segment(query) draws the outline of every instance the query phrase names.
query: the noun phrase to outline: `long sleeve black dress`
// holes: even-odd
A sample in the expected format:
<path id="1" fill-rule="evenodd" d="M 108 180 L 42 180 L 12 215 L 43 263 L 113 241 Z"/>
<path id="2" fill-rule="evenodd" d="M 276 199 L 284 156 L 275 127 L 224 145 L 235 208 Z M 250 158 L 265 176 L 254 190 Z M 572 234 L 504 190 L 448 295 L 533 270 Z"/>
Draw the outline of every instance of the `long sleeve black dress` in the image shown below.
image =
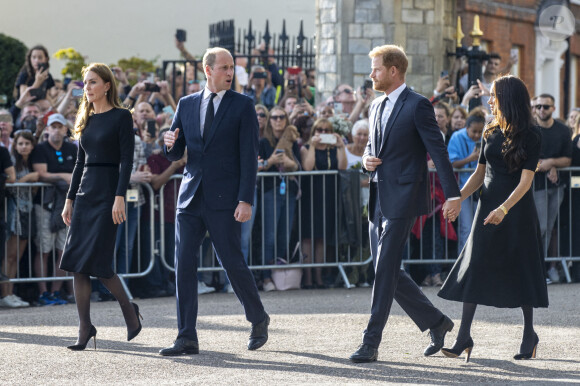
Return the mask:
<path id="1" fill-rule="evenodd" d="M 115 196 L 125 196 L 132 169 L 135 139 L 131 114 L 127 109 L 114 108 L 109 111 L 91 116 L 80 138 L 77 158 L 67 198 L 74 200 L 74 207 L 70 226 L 67 236 L 60 268 L 66 271 L 87 274 L 97 277 L 110 278 L 115 274 L 112 268 L 117 227 L 113 222 L 112 211 Z"/>

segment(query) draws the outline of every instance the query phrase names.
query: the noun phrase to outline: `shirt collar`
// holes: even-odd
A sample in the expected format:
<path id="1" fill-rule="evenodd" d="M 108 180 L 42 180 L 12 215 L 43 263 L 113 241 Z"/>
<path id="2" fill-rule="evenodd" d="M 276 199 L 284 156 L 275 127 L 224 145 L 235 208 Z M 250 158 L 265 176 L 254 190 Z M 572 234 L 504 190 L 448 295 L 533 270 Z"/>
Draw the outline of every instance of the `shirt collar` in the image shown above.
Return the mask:
<path id="1" fill-rule="evenodd" d="M 396 102 L 398 98 L 407 86 L 404 82 L 403 84 L 389 94 L 388 95 L 384 94 L 389 98 L 389 102 L 390 102 L 394 105 Z"/>
<path id="2" fill-rule="evenodd" d="M 203 99 L 205 99 L 209 98 L 212 92 L 206 86 L 204 89 Z M 223 98 L 223 97 L 227 90 L 223 90 L 219 92 L 218 91 L 216 98 L 220 99 Z"/>

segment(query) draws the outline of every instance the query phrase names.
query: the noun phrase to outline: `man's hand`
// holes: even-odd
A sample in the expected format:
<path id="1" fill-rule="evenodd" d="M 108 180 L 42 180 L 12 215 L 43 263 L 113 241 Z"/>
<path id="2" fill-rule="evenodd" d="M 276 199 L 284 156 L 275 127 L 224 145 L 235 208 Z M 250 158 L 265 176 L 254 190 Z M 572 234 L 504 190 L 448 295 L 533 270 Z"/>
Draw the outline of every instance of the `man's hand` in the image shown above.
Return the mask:
<path id="1" fill-rule="evenodd" d="M 447 200 L 444 204 L 442 209 L 444 218 L 451 222 L 455 221 L 455 220 L 458 216 L 461 210 L 461 202 L 460 198 L 455 200 Z"/>
<path id="2" fill-rule="evenodd" d="M 536 170 L 538 172 L 548 172 L 553 166 L 551 160 L 552 159 L 540 159 Z"/>
<path id="3" fill-rule="evenodd" d="M 547 175 L 548 180 L 554 184 L 557 184 L 558 180 L 558 172 L 556 168 L 555 167 L 551 167 Z"/>
<path id="4" fill-rule="evenodd" d="M 372 156 L 368 156 L 364 158 L 363 159 L 364 166 L 367 171 L 375 171 L 378 166 L 382 164 L 382 160 L 376 157 Z"/>
<path id="5" fill-rule="evenodd" d="M 133 183 L 149 183 L 151 180 L 152 174 L 148 171 L 137 171 L 131 175 L 130 181 Z"/>
<path id="6" fill-rule="evenodd" d="M 176 140 L 177 140 L 179 133 L 180 128 L 176 128 L 174 132 L 170 130 L 165 132 L 164 137 L 164 143 L 167 147 L 168 151 L 169 150 L 174 146 Z"/>
<path id="7" fill-rule="evenodd" d="M 251 219 L 252 213 L 252 207 L 249 203 L 243 202 L 239 202 L 239 203 L 235 211 L 234 216 L 235 220 L 242 223 L 247 221 Z"/>

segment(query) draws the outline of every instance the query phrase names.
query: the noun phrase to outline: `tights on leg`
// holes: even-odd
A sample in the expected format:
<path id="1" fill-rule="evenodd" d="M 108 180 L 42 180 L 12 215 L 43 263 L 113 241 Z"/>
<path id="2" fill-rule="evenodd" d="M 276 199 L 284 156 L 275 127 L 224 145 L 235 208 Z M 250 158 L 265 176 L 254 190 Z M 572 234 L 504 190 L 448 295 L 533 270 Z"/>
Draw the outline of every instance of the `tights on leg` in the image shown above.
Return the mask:
<path id="1" fill-rule="evenodd" d="M 90 311 L 90 306 L 91 284 L 89 275 L 80 273 L 74 273 L 73 284 L 76 304 L 79 317 L 79 335 L 76 344 L 84 343 L 85 342 L 90 331 L 91 324 Z"/>
<path id="2" fill-rule="evenodd" d="M 535 343 L 536 334 L 533 327 L 533 307 L 529 306 L 522 306 L 522 308 L 524 323 L 523 339 L 520 348 L 520 353 L 527 353 L 532 352 Z"/>
<path id="3" fill-rule="evenodd" d="M 458 335 L 456 339 L 456 345 L 461 345 L 468 341 L 471 336 L 471 327 L 476 309 L 477 304 L 473 303 L 463 303 L 463 308 L 461 324 L 459 330 Z"/>
<path id="4" fill-rule="evenodd" d="M 100 278 L 99 279 L 101 282 L 111 293 L 118 301 L 123 313 L 124 318 L 127 326 L 128 331 L 132 331 L 138 328 L 139 324 L 138 318 L 135 312 L 135 310 L 127 295 L 117 274 L 108 279 Z"/>

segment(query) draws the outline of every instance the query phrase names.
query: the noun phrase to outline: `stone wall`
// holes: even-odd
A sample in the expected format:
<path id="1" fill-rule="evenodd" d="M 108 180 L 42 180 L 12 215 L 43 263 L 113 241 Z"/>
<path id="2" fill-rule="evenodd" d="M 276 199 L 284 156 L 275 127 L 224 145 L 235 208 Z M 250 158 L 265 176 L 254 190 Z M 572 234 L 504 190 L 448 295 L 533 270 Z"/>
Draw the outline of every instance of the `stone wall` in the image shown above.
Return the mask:
<path id="1" fill-rule="evenodd" d="M 407 84 L 422 94 L 430 96 L 440 73 L 443 68 L 448 68 L 450 63 L 445 52 L 454 50 L 455 12 L 455 0 L 317 0 L 316 30 L 317 34 L 317 79 L 319 92 L 318 101 L 326 99 L 338 84 L 347 83 L 359 88 L 370 73 L 370 60 L 367 53 L 375 46 L 386 44 L 398 44 L 404 48 L 409 58 L 410 64 L 407 74 Z"/>

